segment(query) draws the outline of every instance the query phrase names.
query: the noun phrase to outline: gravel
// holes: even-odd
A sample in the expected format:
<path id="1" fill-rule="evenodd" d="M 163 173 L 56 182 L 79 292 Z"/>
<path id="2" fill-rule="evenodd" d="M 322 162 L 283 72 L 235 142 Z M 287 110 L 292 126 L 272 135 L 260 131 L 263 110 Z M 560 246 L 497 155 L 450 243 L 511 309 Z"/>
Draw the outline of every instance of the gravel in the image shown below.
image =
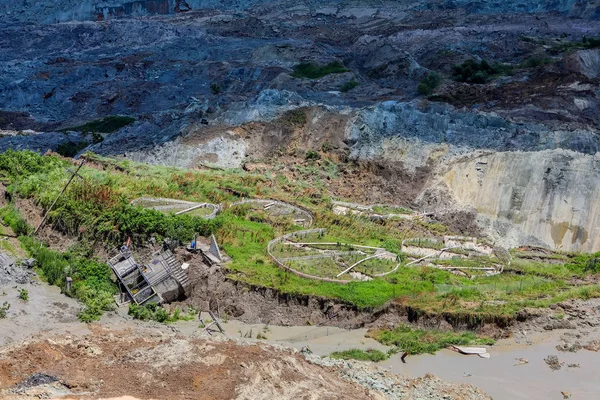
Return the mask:
<path id="1" fill-rule="evenodd" d="M 15 260 L 8 255 L 4 253 L 0 253 L 0 287 L 11 283 L 24 284 L 31 283 L 34 275 L 31 271 L 29 271 L 24 267 L 17 264 Z"/>
<path id="2" fill-rule="evenodd" d="M 470 384 L 458 384 L 446 382 L 433 375 L 429 374 L 419 378 L 410 378 L 394 374 L 379 367 L 373 363 L 356 361 L 338 360 L 325 357 L 321 357 L 311 354 L 304 354 L 305 358 L 314 364 L 336 368 L 343 379 L 357 383 L 369 389 L 376 390 L 382 393 L 390 400 L 401 399 L 419 399 L 423 400 L 444 399 L 482 400 L 491 398 L 482 391 Z"/>

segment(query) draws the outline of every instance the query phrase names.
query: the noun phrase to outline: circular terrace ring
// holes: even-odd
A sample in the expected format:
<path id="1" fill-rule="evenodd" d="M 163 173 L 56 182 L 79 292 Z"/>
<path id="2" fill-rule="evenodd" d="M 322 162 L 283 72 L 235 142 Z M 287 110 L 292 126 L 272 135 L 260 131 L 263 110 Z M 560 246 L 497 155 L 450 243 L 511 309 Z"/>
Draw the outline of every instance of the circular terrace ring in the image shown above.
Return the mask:
<path id="1" fill-rule="evenodd" d="M 494 250 L 492 246 L 474 237 L 464 236 L 444 236 L 443 240 L 432 238 L 410 238 L 402 241 L 402 251 L 409 256 L 413 260 L 406 264 L 407 267 L 420 264 L 424 262 L 429 262 L 429 266 L 435 268 L 466 276 L 472 279 L 478 276 L 491 276 L 500 274 L 504 271 L 504 266 L 501 260 L 494 258 Z M 466 265 L 453 265 L 451 260 L 457 259 L 462 259 Z M 481 265 L 470 265 L 476 260 Z"/>
<path id="2" fill-rule="evenodd" d="M 221 209 L 220 205 L 209 203 L 201 203 L 174 199 L 162 198 L 142 197 L 137 199 L 132 200 L 129 204 L 136 206 L 140 206 L 147 209 L 151 209 L 168 214 L 181 215 L 189 215 L 199 217 L 205 219 L 214 219 Z"/>
<path id="3" fill-rule="evenodd" d="M 354 281 L 367 281 L 377 277 L 385 276 L 397 270 L 401 264 L 397 255 L 382 248 L 353 244 L 319 241 L 326 233 L 326 229 L 311 229 L 289 233 L 273 240 L 267 245 L 267 253 L 279 267 L 298 276 L 315 280 L 344 284 Z"/>
<path id="4" fill-rule="evenodd" d="M 250 204 L 262 205 L 264 211 L 276 216 L 291 215 L 295 224 L 308 228 L 313 225 L 313 216 L 311 212 L 301 207 L 287 203 L 282 201 L 265 199 L 245 199 L 231 204 L 230 207 L 240 206 Z"/>

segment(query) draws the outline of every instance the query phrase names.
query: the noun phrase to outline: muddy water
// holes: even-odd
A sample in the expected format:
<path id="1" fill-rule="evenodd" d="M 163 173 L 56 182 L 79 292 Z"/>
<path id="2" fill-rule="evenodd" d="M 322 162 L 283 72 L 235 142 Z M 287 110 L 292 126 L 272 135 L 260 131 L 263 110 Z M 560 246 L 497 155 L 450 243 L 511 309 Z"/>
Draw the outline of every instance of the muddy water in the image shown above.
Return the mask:
<path id="1" fill-rule="evenodd" d="M 366 329 L 347 330 L 342 328 L 322 326 L 317 327 L 311 326 L 272 326 L 265 324 L 248 324 L 233 320 L 221 324 L 227 336 L 234 338 L 256 339 L 258 334 L 267 338 L 260 341 L 299 349 L 308 345 L 314 353 L 322 356 L 327 355 L 335 351 L 341 351 L 356 348 L 371 348 L 383 350 L 388 348 L 373 340 L 365 337 Z M 176 325 L 181 332 L 188 335 L 198 330 L 198 322 L 181 322 Z M 203 319 L 209 319 L 208 315 L 203 315 Z"/>
<path id="2" fill-rule="evenodd" d="M 402 363 L 398 355 L 380 364 L 396 373 L 412 376 L 420 376 L 426 373 L 432 373 L 447 381 L 471 383 L 481 388 L 495 399 L 563 399 L 562 391 L 571 393 L 573 399 L 600 399 L 600 354 L 583 350 L 576 353 L 558 352 L 555 347 L 559 342 L 551 339 L 532 345 L 517 345 L 501 342 L 487 350 L 491 353 L 491 359 L 482 359 L 476 356 L 465 356 L 449 350 L 442 350 L 435 355 L 425 355 L 409 357 L 406 364 Z M 563 366 L 559 371 L 552 371 L 543 360 L 549 355 L 557 355 Z M 529 364 L 517 365 L 517 358 L 523 358 L 529 361 Z M 568 367 L 568 364 L 580 364 L 579 368 Z"/>
<path id="3" fill-rule="evenodd" d="M 465 356 L 450 350 L 443 350 L 434 355 L 409 356 L 405 365 L 397 354 L 379 365 L 401 375 L 418 377 L 431 373 L 447 381 L 470 383 L 482 389 L 495 399 L 509 399 L 513 400 L 538 399 L 542 400 L 563 399 L 561 391 L 571 393 L 573 399 L 600 399 L 600 354 L 583 350 L 576 353 L 558 352 L 555 347 L 558 343 L 559 332 L 555 332 L 550 335 L 532 337 L 533 345 L 516 344 L 511 340 L 503 340 L 488 348 L 491 358 L 483 359 L 476 356 Z M 287 327 L 245 324 L 238 321 L 230 321 L 222 325 L 227 335 L 232 337 L 249 336 L 251 332 L 254 339 L 259 332 L 267 337 L 266 342 L 283 345 L 300 349 L 307 344 L 315 354 L 325 356 L 333 352 L 354 348 L 386 350 L 388 348 L 371 339 L 364 337 L 367 329 L 345 330 L 340 328 L 303 326 Z M 552 371 L 543 360 L 549 355 L 557 355 L 563 366 L 559 371 Z M 198 324 L 194 322 L 178 327 L 183 332 L 197 329 Z M 518 365 L 517 357 L 528 360 L 527 364 Z M 568 367 L 569 364 L 579 364 L 581 367 Z"/>
<path id="4" fill-rule="evenodd" d="M 431 355 L 410 356 L 403 365 L 398 354 L 379 365 L 396 373 L 408 376 L 421 376 L 430 372 L 447 381 L 470 383 L 481 388 L 495 399 L 563 399 L 561 391 L 571 393 L 573 399 L 596 399 L 600 397 L 600 354 L 582 350 L 576 353 L 558 352 L 555 347 L 558 343 L 559 332 L 554 332 L 552 336 L 533 341 L 534 345 L 523 345 L 508 341 L 501 341 L 496 345 L 488 348 L 492 359 L 482 359 L 476 356 L 466 356 L 447 350 Z M 81 306 L 77 302 L 62 295 L 58 289 L 44 284 L 5 286 L 0 289 L 0 302 L 8 301 L 12 304 L 7 318 L 0 321 L 0 346 L 33 336 L 62 333 L 84 334 L 89 332 L 87 325 L 77 322 L 76 315 Z M 333 327 L 295 326 L 291 327 L 271 326 L 263 324 L 247 324 L 237 321 L 229 321 L 222 324 L 228 337 L 245 337 L 249 340 L 255 340 L 258 333 L 267 337 L 261 341 L 300 349 L 308 345 L 315 354 L 325 356 L 333 352 L 354 348 L 387 350 L 387 348 L 373 340 L 365 337 L 366 329 L 347 330 Z M 138 324 L 125 316 L 127 310 L 122 310 L 121 315 L 106 316 L 101 323 L 135 328 Z M 197 321 L 187 321 L 174 324 L 174 328 L 186 335 L 197 334 L 200 329 Z M 563 366 L 559 371 L 552 371 L 543 360 L 549 355 L 557 355 Z M 28 302 L 19 301 L 17 288 L 28 288 L 30 298 Z M 518 366 L 517 358 L 527 359 L 529 363 Z M 568 364 L 579 364 L 580 368 L 568 367 Z"/>

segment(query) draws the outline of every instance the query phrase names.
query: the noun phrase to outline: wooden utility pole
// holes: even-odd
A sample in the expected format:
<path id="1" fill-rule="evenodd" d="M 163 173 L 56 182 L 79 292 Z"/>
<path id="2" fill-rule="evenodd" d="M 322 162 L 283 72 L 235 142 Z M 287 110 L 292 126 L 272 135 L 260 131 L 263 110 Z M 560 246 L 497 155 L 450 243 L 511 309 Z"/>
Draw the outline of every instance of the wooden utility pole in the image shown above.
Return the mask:
<path id="1" fill-rule="evenodd" d="M 76 176 L 82 178 L 78 173 L 81 168 L 84 164 L 86 160 L 82 160 L 75 172 L 68 170 L 72 174 L 69 180 L 58 195 L 46 212 L 42 220 L 33 233 L 34 236 L 38 231 L 42 228 L 45 223 L 50 212 L 53 208 L 59 199 L 64 193 L 72 181 Z"/>

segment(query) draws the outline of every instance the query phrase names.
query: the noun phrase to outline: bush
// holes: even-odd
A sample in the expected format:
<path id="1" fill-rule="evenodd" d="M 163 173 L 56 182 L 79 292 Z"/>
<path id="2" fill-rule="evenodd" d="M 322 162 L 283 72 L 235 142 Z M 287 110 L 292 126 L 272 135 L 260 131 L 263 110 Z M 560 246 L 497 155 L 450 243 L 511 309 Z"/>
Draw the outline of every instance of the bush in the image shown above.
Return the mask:
<path id="1" fill-rule="evenodd" d="M 357 82 L 357 81 L 353 79 L 345 83 L 341 86 L 340 91 L 345 93 L 359 86 L 359 82 Z"/>
<path id="2" fill-rule="evenodd" d="M 286 112 L 284 115 L 284 121 L 288 123 L 290 125 L 299 126 L 303 126 L 306 124 L 307 120 L 306 114 L 304 110 L 302 109 L 297 109 Z"/>
<path id="3" fill-rule="evenodd" d="M 587 38 L 585 35 L 582 40 L 582 43 L 585 48 L 589 49 L 596 48 L 600 47 L 600 39 L 594 38 Z"/>
<path id="4" fill-rule="evenodd" d="M 172 312 L 166 310 L 156 303 L 149 303 L 142 305 L 132 304 L 129 305 L 128 314 L 135 319 L 146 321 L 151 320 L 163 323 L 175 322 L 179 320 L 189 320 L 195 318 L 189 315 L 182 315 L 181 310 L 177 308 Z"/>
<path id="5" fill-rule="evenodd" d="M 10 308 L 10 303 L 9 303 L 5 301 L 0 308 L 0 319 L 5 319 L 7 316 L 7 312 Z"/>
<path id="6" fill-rule="evenodd" d="M 221 86 L 216 83 L 212 83 L 210 87 L 211 91 L 213 95 L 218 95 L 221 91 Z"/>
<path id="7" fill-rule="evenodd" d="M 496 64 L 492 66 L 485 59 L 478 63 L 477 61 L 471 59 L 464 62 L 460 65 L 454 65 L 452 74 L 455 79 L 460 82 L 483 84 L 487 82 L 491 76 L 504 72 L 508 72 L 506 68 L 500 65 Z"/>
<path id="8" fill-rule="evenodd" d="M 316 160 L 320 159 L 320 156 L 318 152 L 312 150 L 308 150 L 305 155 L 305 159 L 308 160 Z"/>
<path id="9" fill-rule="evenodd" d="M 28 302 L 29 298 L 28 290 L 23 288 L 18 290 L 18 298 L 24 301 L 24 302 Z"/>
<path id="10" fill-rule="evenodd" d="M 584 270 L 587 272 L 596 273 L 600 272 L 600 257 L 592 257 L 594 258 L 589 258 L 586 262 Z"/>
<path id="11" fill-rule="evenodd" d="M 89 145 L 89 143 L 84 141 L 77 142 L 69 141 L 60 144 L 55 151 L 63 157 L 72 157 L 76 156 L 79 152 Z"/>
<path id="12" fill-rule="evenodd" d="M 418 90 L 419 94 L 424 95 L 429 95 L 438 87 L 441 82 L 441 79 L 438 73 L 434 72 L 430 72 L 426 77 L 422 79 L 418 86 L 417 90 Z"/>
<path id="13" fill-rule="evenodd" d="M 31 151 L 15 151 L 10 149 L 5 152 L 0 154 L 0 170 L 5 171 L 13 178 L 19 178 L 28 176 L 39 173 L 47 173 L 56 168 L 63 168 L 69 165 L 67 162 L 62 160 L 57 157 L 45 157 Z"/>
<path id="14" fill-rule="evenodd" d="M 552 60 L 550 58 L 538 56 L 532 56 L 523 62 L 522 65 L 525 68 L 534 68 L 551 63 Z"/>
<path id="15" fill-rule="evenodd" d="M 66 277 L 70 276 L 73 280 L 72 292 L 68 293 L 84 303 L 85 309 L 77 315 L 81 321 L 86 322 L 98 320 L 104 311 L 110 311 L 114 309 L 114 301 L 113 297 L 117 289 L 111 278 L 112 274 L 109 266 L 96 260 L 74 252 L 61 253 L 49 249 L 36 240 L 30 237 L 20 237 L 23 246 L 36 261 L 39 270 L 48 283 L 58 286 L 64 290 L 66 285 Z"/>
<path id="16" fill-rule="evenodd" d="M 318 79 L 330 74 L 349 72 L 340 61 L 336 61 L 323 65 L 319 65 L 312 63 L 301 63 L 295 66 L 292 75 L 293 77 L 298 78 Z"/>

